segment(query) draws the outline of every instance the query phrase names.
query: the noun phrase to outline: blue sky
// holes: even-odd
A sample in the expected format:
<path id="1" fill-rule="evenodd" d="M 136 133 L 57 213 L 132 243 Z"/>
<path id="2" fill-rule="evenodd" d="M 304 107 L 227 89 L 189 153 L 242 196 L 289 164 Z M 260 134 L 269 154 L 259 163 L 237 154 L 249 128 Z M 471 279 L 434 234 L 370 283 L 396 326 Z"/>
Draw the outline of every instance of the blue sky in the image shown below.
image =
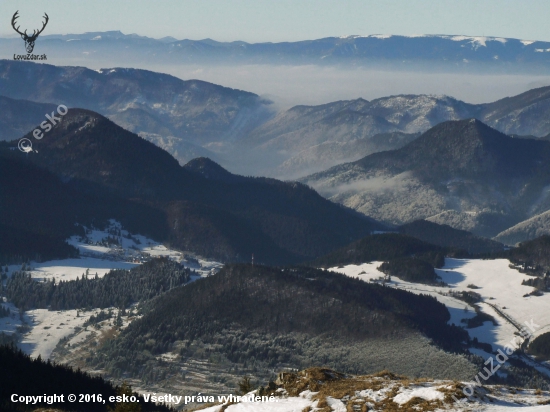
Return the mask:
<path id="1" fill-rule="evenodd" d="M 50 15 L 50 22 L 44 34 L 80 33 L 94 31 L 120 30 L 125 33 L 135 33 L 156 38 L 172 36 L 178 39 L 197 39 L 210 38 L 221 41 L 243 40 L 248 42 L 281 41 L 291 41 L 352 34 L 460 34 L 493 36 L 550 41 L 550 1 L 545 0 L 283 0 L 71 0 L 0 0 L 0 36 L 13 35 L 10 22 L 14 11 L 19 10 L 21 27 L 31 29 L 39 27 L 43 11 Z"/>

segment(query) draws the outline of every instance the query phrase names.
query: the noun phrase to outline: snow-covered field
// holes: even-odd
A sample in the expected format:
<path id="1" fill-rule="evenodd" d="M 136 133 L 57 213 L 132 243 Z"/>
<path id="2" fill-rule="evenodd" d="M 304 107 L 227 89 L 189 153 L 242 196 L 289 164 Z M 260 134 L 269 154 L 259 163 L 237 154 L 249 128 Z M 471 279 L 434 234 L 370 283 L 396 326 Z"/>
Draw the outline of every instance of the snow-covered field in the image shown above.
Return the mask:
<path id="1" fill-rule="evenodd" d="M 123 229 L 119 222 L 111 220 L 108 227 L 103 230 L 84 228 L 87 237 L 73 236 L 67 242 L 78 249 L 81 257 L 77 258 L 39 262 L 30 262 L 25 270 L 37 281 L 56 279 L 56 282 L 74 280 L 87 273 L 92 277 L 96 275 L 101 278 L 112 269 L 130 269 L 155 257 L 167 257 L 195 271 L 198 275 L 193 280 L 215 273 L 223 264 L 167 248 L 163 245 L 142 235 L 134 235 Z M 85 313 L 81 311 L 79 317 L 76 310 L 60 311 L 50 311 L 46 309 L 37 309 L 25 312 L 22 322 L 18 310 L 8 303 L 3 303 L 4 307 L 9 307 L 12 313 L 10 317 L 0 318 L 0 333 L 13 334 L 19 327 L 26 325 L 28 330 L 24 335 L 20 346 L 24 352 L 34 357 L 40 355 L 44 359 L 48 359 L 61 339 L 73 335 L 76 328 L 80 327 L 90 316 L 99 310 L 94 310 Z M 8 277 L 16 271 L 21 270 L 21 265 L 9 265 L 8 270 Z M 78 339 L 84 339 L 86 335 L 80 334 Z"/>
<path id="2" fill-rule="evenodd" d="M 467 285 L 472 283 L 480 288 L 473 291 L 482 295 L 485 301 L 496 306 L 510 317 L 520 324 L 533 320 L 535 324 L 539 325 L 534 333 L 535 337 L 550 326 L 550 295 L 546 294 L 539 296 L 523 296 L 535 290 L 533 287 L 521 285 L 522 281 L 533 277 L 521 273 L 515 269 L 509 267 L 510 263 L 507 259 L 485 260 L 459 259 L 446 259 L 446 266 L 441 270 L 436 270 L 445 282 L 457 289 L 467 290 Z M 508 335 L 502 337 L 497 329 L 496 345 L 504 344 L 512 338 Z M 490 313 L 485 304 L 482 309 Z"/>
<path id="3" fill-rule="evenodd" d="M 436 287 L 403 281 L 393 276 L 391 282 L 387 283 L 389 285 L 420 294 L 420 293 L 435 296 L 439 301 L 447 306 L 451 316 L 449 323 L 459 324 L 462 319 L 474 318 L 475 314 L 474 308 L 463 301 L 447 295 L 441 294 L 448 292 L 449 288 Z M 342 267 L 338 267 L 330 268 L 329 270 L 340 273 L 369 282 L 383 280 L 384 274 L 376 269 L 384 262 L 374 261 L 369 263 L 365 263 L 360 265 L 349 265 Z"/>
<path id="4" fill-rule="evenodd" d="M 49 358 L 60 340 L 74 333 L 76 327 L 82 327 L 83 323 L 96 311 L 84 313 L 81 310 L 77 317 L 77 310 L 55 311 L 49 311 L 46 309 L 37 309 L 25 312 L 27 323 L 30 327 L 30 331 L 24 335 L 22 342 L 19 345 L 22 350 L 33 357 L 41 356 L 45 360 Z"/>
<path id="5" fill-rule="evenodd" d="M 475 317 L 474 308 L 464 302 L 449 295 L 448 292 L 471 291 L 479 293 L 484 301 L 478 305 L 482 311 L 492 316 L 498 322 L 496 326 L 491 322 L 485 322 L 482 326 L 468 330 L 470 336 L 477 337 L 479 341 L 492 344 L 494 350 L 503 349 L 512 339 L 517 338 L 518 330 L 498 313 L 494 307 L 505 314 L 519 325 L 526 326 L 526 322 L 536 327 L 533 335 L 537 336 L 550 330 L 550 293 L 539 296 L 525 296 L 535 289 L 531 287 L 522 285 L 522 281 L 531 277 L 509 267 L 510 263 L 507 259 L 488 260 L 472 259 L 457 259 L 447 258 L 443 269 L 436 269 L 437 273 L 448 286 L 442 287 L 406 282 L 394 277 L 388 285 L 416 293 L 428 294 L 435 297 L 449 308 L 451 316 L 449 323 L 460 325 L 461 319 Z M 382 262 L 370 262 L 365 264 L 331 268 L 330 270 L 367 281 L 371 281 L 384 276 L 376 269 Z M 477 289 L 470 289 L 469 285 L 474 285 Z M 479 355 L 483 355 L 483 351 L 479 351 Z"/>
<path id="6" fill-rule="evenodd" d="M 37 263 L 38 262 L 30 262 L 31 270 L 27 272 L 30 273 L 32 277 L 38 281 L 55 279 L 56 282 L 74 280 L 81 277 L 85 274 L 87 270 L 92 278 L 97 273 L 100 278 L 113 269 L 130 269 L 138 265 L 137 263 L 122 261 L 107 260 L 98 258 L 86 257 L 72 259 L 56 260 Z M 20 270 L 19 266 L 13 270 Z"/>

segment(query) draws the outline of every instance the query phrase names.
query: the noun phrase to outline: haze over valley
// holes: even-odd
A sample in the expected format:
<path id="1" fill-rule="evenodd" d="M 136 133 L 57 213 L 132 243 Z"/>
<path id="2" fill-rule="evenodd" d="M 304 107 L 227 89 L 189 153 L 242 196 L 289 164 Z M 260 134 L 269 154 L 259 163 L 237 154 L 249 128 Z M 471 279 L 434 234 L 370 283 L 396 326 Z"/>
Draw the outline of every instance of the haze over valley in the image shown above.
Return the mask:
<path id="1" fill-rule="evenodd" d="M 0 410 L 10 412 L 111 411 L 302 412 L 430 411 L 545 412 L 550 406 L 550 38 L 536 29 L 542 8 L 514 9 L 517 16 L 532 15 L 521 31 L 488 20 L 480 27 L 494 35 L 455 34 L 454 29 L 468 30 L 486 5 L 477 4 L 471 19 L 458 26 L 446 14 L 466 11 L 465 5 L 444 9 L 432 2 L 430 11 L 387 3 L 393 17 L 365 17 L 363 5 L 351 0 L 334 12 L 331 0 L 322 0 L 315 14 L 301 3 L 288 4 L 281 36 L 266 41 L 285 8 L 279 3 L 218 3 L 214 13 L 205 3 L 167 1 L 154 8 L 140 0 L 123 10 L 118 2 L 91 7 L 87 2 L 56 4 L 39 16 L 10 0 L 0 6 L 12 16 L 7 35 L 0 29 Z M 376 31 L 395 28 L 397 34 L 334 35 L 339 30 L 357 28 L 358 15 Z M 441 27 L 434 16 L 448 24 L 449 34 L 412 35 L 411 23 L 424 21 L 427 34 Z M 258 18 L 264 33 L 255 40 L 236 41 Z M 312 39 L 302 34 L 324 14 L 327 30 Z M 85 10 L 84 33 L 75 32 L 71 17 Z M 178 14 L 191 39 L 184 38 L 173 20 Z M 512 12 L 503 6 L 493 12 L 500 22 Z M 208 26 L 213 38 L 194 37 Z M 107 10 L 100 22 L 95 16 L 100 8 Z M 227 24 L 234 30 L 218 39 Z M 302 16 L 300 28 L 290 10 Z M 226 24 L 217 28 L 221 13 Z"/>

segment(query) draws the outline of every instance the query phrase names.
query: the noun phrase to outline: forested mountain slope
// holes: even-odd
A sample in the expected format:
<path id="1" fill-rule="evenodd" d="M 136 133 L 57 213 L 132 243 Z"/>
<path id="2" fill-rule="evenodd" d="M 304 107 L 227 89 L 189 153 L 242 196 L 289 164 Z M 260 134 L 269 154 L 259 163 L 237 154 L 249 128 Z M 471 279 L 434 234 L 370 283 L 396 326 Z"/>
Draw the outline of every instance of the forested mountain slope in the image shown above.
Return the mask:
<path id="1" fill-rule="evenodd" d="M 142 318 L 133 322 L 120 336 L 107 344 L 90 361 L 91 366 L 101 368 L 116 368 L 119 374 L 126 371 L 135 376 L 142 376 L 144 363 L 150 372 L 155 368 L 155 358 L 164 353 L 174 361 L 164 367 L 167 379 L 177 378 L 178 363 L 196 359 L 207 350 L 208 356 L 228 368 L 244 364 L 262 371 L 266 368 L 297 367 L 320 364 L 337 365 L 345 371 L 373 371 L 386 368 L 401 373 L 411 373 L 416 376 L 461 377 L 470 374 L 473 366 L 462 356 L 443 352 L 435 346 L 426 345 L 428 336 L 438 347 L 461 352 L 462 342 L 468 341 L 467 332 L 446 323 L 450 316 L 445 306 L 431 298 L 364 282 L 322 270 L 303 268 L 282 269 L 247 265 L 227 265 L 216 275 L 173 290 L 151 302 Z M 115 366 L 104 359 L 119 359 Z M 410 349 L 399 355 L 404 343 Z M 428 356 L 433 360 L 428 366 L 423 359 Z"/>
<path id="2" fill-rule="evenodd" d="M 73 108 L 41 141 L 33 140 L 35 152 L 23 154 L 7 143 L 0 145 L 0 166 L 7 170 L 2 177 L 2 190 L 13 195 L 17 202 L 2 200 L 4 209 L 0 223 L 17 228 L 44 227 L 44 234 L 55 232 L 68 237 L 71 226 L 95 219 L 115 218 L 134 233 L 147 232 L 154 238 L 168 242 L 179 249 L 188 250 L 226 261 L 248 261 L 254 253 L 258 262 L 294 262 L 318 256 L 384 226 L 324 199 L 314 191 L 299 183 L 287 183 L 272 179 L 235 177 L 210 162 L 208 168 L 230 179 L 220 179 L 198 170 L 194 162 L 185 168 L 166 152 L 136 135 L 121 128 L 97 113 Z M 26 198 L 38 200 L 44 198 L 48 211 L 28 210 L 33 204 L 22 199 Z M 29 188 L 47 177 L 49 183 L 36 194 Z"/>
<path id="3" fill-rule="evenodd" d="M 546 195 L 546 187 L 550 182 L 550 142 L 542 140 L 515 138 L 505 135 L 474 119 L 440 123 L 401 149 L 373 154 L 358 161 L 341 165 L 307 177 L 300 181 L 312 186 L 331 199 L 380 220 L 395 224 L 409 223 L 418 219 L 425 219 L 459 229 L 470 231 L 477 235 L 491 237 L 520 221 L 550 208 L 550 200 Z"/>

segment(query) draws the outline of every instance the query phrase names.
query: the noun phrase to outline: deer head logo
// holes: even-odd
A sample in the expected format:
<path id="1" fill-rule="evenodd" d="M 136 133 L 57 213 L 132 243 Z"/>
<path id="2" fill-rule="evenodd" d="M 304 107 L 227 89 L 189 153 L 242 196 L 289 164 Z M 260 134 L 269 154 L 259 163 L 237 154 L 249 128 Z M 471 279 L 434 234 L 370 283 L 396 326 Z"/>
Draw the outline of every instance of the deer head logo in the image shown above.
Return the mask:
<path id="1" fill-rule="evenodd" d="M 12 19 L 12 26 L 17 33 L 21 35 L 22 39 L 24 40 L 26 49 L 29 54 L 33 52 L 34 47 L 36 39 L 46 26 L 49 20 L 49 18 L 47 14 L 44 15 L 45 20 L 43 23 L 43 27 L 39 30 L 34 30 L 31 36 L 27 35 L 27 29 L 24 33 L 19 30 L 20 25 L 16 27 L 16 21 L 19 16 L 17 10 Z"/>

